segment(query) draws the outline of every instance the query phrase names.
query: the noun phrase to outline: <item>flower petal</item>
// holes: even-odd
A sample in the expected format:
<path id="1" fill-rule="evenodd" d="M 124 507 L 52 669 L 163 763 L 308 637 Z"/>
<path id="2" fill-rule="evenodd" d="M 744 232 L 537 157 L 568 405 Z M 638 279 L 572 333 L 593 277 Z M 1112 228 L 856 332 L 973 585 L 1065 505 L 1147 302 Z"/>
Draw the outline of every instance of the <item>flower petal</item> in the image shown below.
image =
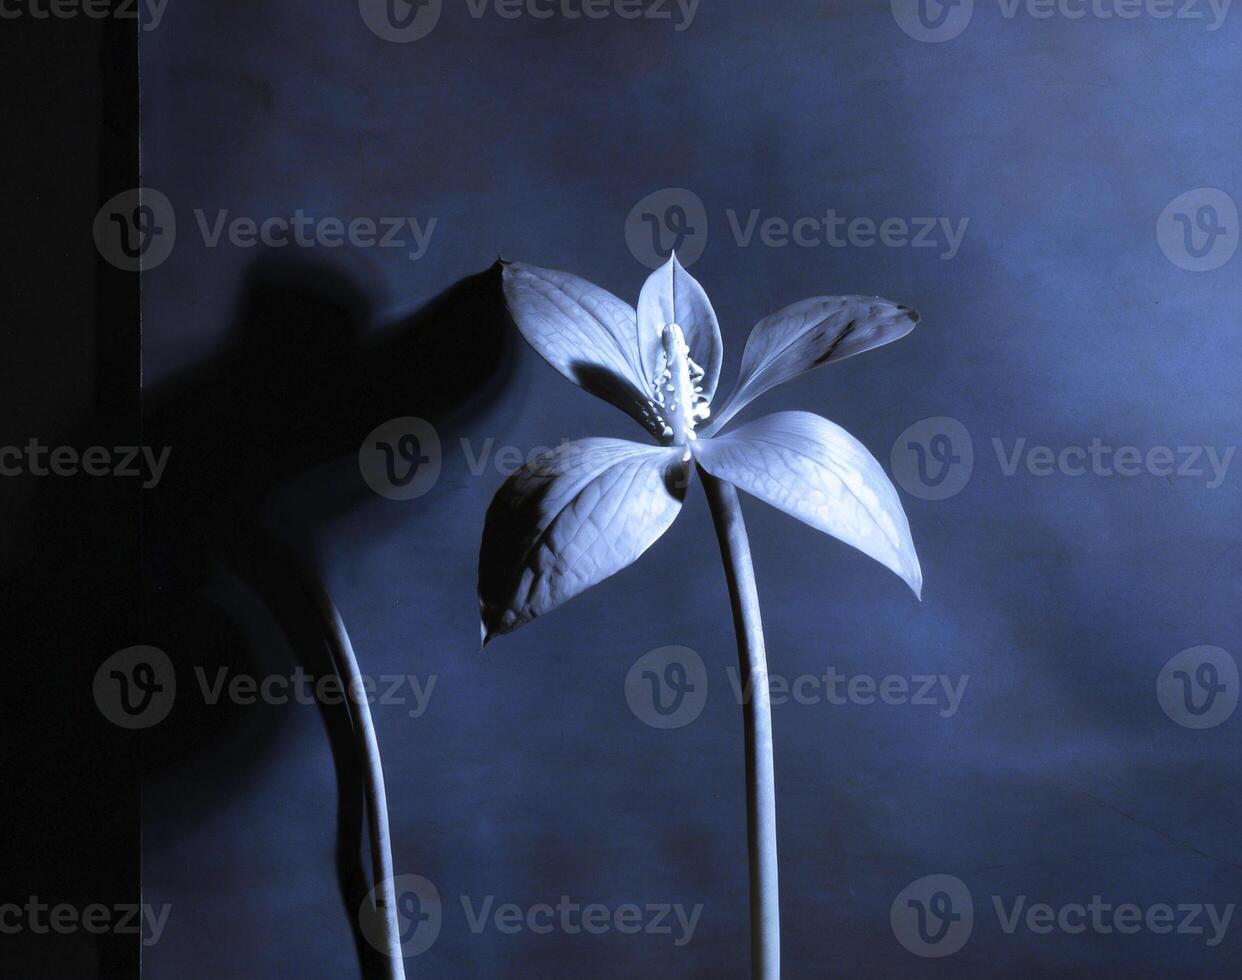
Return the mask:
<path id="1" fill-rule="evenodd" d="M 689 465 L 683 461 L 684 448 L 650 447 L 620 439 L 592 438 L 564 444 L 534 459 L 511 476 L 495 495 L 486 517 L 479 563 L 479 598 L 484 644 L 547 612 L 632 563 L 665 532 L 679 512 L 688 485 Z"/>
<path id="2" fill-rule="evenodd" d="M 705 397 L 710 401 L 718 384 L 723 354 L 723 347 L 718 321 L 707 295 L 698 282 L 681 266 L 674 253 L 665 264 L 650 274 L 641 291 L 637 309 L 637 316 L 644 371 L 647 377 L 654 377 L 661 332 L 666 324 L 676 323 L 681 327 L 692 358 L 705 372 L 701 385 Z"/>
<path id="3" fill-rule="evenodd" d="M 738 384 L 726 403 L 715 412 L 712 425 L 705 430 L 708 434 L 717 431 L 738 411 L 760 394 L 781 383 L 824 364 L 843 359 L 899 339 L 911 331 L 920 318 L 916 311 L 878 297 L 840 296 L 836 297 L 815 297 L 797 302 L 766 317 L 753 328 L 744 349 Z"/>
<path id="4" fill-rule="evenodd" d="M 881 466 L 860 442 L 832 422 L 807 412 L 779 412 L 744 425 L 721 437 L 698 440 L 695 453 L 703 469 L 822 531 L 866 553 L 902 577 L 916 594 L 921 595 L 922 575 L 904 512 L 896 491 Z"/>
<path id="5" fill-rule="evenodd" d="M 658 437 L 663 427 L 650 403 L 651 384 L 644 376 L 638 345 L 636 310 L 612 294 L 572 274 L 519 263 L 506 263 L 503 268 L 504 291 L 510 312 L 522 336 L 557 371 L 587 391 L 619 407 Z"/>

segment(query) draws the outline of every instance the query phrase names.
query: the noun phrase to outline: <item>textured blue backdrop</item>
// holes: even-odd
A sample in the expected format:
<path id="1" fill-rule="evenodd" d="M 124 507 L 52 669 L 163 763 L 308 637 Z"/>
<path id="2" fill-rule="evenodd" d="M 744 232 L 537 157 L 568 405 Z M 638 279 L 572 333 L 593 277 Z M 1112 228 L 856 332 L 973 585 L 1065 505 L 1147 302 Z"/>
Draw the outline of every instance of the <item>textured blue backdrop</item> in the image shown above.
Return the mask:
<path id="1" fill-rule="evenodd" d="M 932 44 L 911 36 L 886 2 L 714 1 L 659 17 L 535 18 L 449 1 L 430 34 L 406 44 L 381 39 L 353 4 L 177 0 L 143 39 L 144 183 L 167 194 L 177 215 L 177 248 L 145 281 L 145 384 L 172 390 L 230 343 L 260 267 L 295 285 L 260 307 L 258 330 L 274 370 L 297 374 L 325 341 L 315 290 L 329 280 L 349 294 L 349 323 L 376 337 L 500 255 L 579 273 L 633 302 L 645 274 L 643 197 L 673 187 L 648 212 L 688 232 L 681 243 L 721 317 L 727 387 L 751 324 L 784 303 L 819 293 L 877 293 L 919 308 L 924 321 L 908 339 L 785 386 L 745 412 L 810 408 L 851 430 L 899 480 L 927 580 L 922 604 L 877 564 L 746 498 L 774 675 L 943 676 L 963 693 L 955 705 L 900 703 L 830 702 L 822 682 L 774 708 L 786 976 L 1236 976 L 1242 966 L 1242 919 L 1206 933 L 1004 928 L 1013 903 L 1228 903 L 1242 896 L 1241 714 L 1199 731 L 1170 718 L 1155 695 L 1161 669 L 1179 650 L 1211 644 L 1241 656 L 1239 466 L 1180 476 L 1146 457 L 1135 475 L 1007 470 L 1014 447 L 1170 447 L 1208 447 L 1220 462 L 1242 439 L 1238 381 L 1242 255 L 1206 272 L 1157 229 L 1166 204 L 1202 186 L 1242 195 L 1242 103 L 1236 98 L 1242 14 L 1161 17 L 1039 16 L 980 0 L 959 36 Z M 435 421 L 444 454 L 439 481 L 415 501 L 372 494 L 360 475 L 355 447 L 399 410 L 350 421 L 352 442 L 272 488 L 264 519 L 321 568 L 368 674 L 435 678 L 424 713 L 409 702 L 374 707 L 389 785 L 397 870 L 431 880 L 442 899 L 442 927 L 431 948 L 407 962 L 411 977 L 745 977 L 748 945 L 741 717 L 726 670 L 736 663 L 724 583 L 702 492 L 638 565 L 479 655 L 473 580 L 484 509 L 502 480 L 495 453 L 589 435 L 643 436 L 624 416 L 567 383 L 517 344 L 492 382 Z M 194 671 L 204 657 L 164 640 L 178 667 L 178 711 L 197 701 L 204 727 L 146 789 L 145 900 L 174 905 L 166 931 L 144 960 L 151 977 L 351 977 L 360 969 L 335 863 L 337 787 L 322 716 L 311 706 L 207 707 Z M 670 914 L 671 933 L 472 930 L 464 905 L 556 903 L 564 894 L 577 903 L 703 905 L 689 943 Z M 427 246 L 402 248 L 208 244 L 222 209 L 233 217 L 417 218 Z M 663 645 L 690 646 L 706 664 L 706 703 L 696 720 L 674 731 L 646 726 L 624 697 L 630 665 Z M 973 896 L 973 929 L 959 952 L 927 959 L 904 949 L 889 912 L 905 886 L 931 873 L 955 876 Z M 250 673 L 290 673 L 301 659 L 246 587 L 221 565 L 204 576 L 220 644 L 246 647 Z M 1226 226 L 1213 254 L 1237 244 L 1237 218 L 1192 196 L 1173 211 Z M 239 396 L 227 370 L 212 383 L 205 425 Z M 955 443 L 903 431 L 929 416 L 957 420 Z M 834 211 L 840 246 L 809 220 L 783 245 L 780 225 Z M 294 418 L 271 438 L 314 446 L 318 432 Z M 934 487 L 944 448 L 961 457 L 963 428 L 974 452 Z M 927 248 L 900 243 L 925 217 L 941 218 Z M 923 487 L 909 442 L 921 436 L 932 457 Z M 870 238 L 857 217 L 889 223 L 888 245 Z"/>

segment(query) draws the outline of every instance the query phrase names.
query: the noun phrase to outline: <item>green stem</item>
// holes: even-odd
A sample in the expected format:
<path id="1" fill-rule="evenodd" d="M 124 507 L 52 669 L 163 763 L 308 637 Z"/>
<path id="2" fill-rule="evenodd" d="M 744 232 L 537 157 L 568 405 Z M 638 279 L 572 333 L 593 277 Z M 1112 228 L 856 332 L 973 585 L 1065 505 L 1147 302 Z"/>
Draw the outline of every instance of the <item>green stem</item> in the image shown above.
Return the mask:
<path id="1" fill-rule="evenodd" d="M 752 980 L 780 980 L 779 900 L 773 745 L 767 665 L 759 602 L 747 534 L 737 493 L 732 485 L 713 477 L 700 467 L 699 471 L 704 484 L 716 528 L 729 589 L 738 646 L 745 732 L 750 895 Z"/>

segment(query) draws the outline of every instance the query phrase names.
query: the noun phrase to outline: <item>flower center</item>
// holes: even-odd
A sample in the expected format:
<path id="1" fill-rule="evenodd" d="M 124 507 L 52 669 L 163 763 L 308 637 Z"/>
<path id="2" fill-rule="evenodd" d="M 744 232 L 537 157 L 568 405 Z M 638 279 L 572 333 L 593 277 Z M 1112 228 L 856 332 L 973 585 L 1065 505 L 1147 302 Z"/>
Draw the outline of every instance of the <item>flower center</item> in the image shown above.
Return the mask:
<path id="1" fill-rule="evenodd" d="M 685 445 L 696 439 L 695 426 L 697 421 L 708 418 L 709 413 L 708 400 L 702 393 L 701 383 L 705 372 L 691 359 L 689 349 L 680 326 L 674 323 L 664 326 L 661 335 L 661 353 L 653 383 L 656 402 L 660 409 L 664 424 L 663 435 L 677 445 Z"/>

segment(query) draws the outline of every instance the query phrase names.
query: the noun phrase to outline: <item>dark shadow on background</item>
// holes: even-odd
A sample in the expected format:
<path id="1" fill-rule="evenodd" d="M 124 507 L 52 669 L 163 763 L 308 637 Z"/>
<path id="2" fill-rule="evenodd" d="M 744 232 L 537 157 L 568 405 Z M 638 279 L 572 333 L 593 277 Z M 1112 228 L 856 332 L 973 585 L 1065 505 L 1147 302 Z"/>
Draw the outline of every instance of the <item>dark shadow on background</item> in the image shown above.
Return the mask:
<path id="1" fill-rule="evenodd" d="M 199 678 L 288 675 L 298 666 L 315 679 L 335 673 L 320 618 L 306 585 L 319 574 L 312 548 L 320 525 L 374 497 L 356 467 L 326 468 L 330 462 L 356 456 L 363 439 L 382 421 L 413 415 L 437 424 L 466 421 L 492 401 L 508 378 L 513 342 L 497 266 L 457 283 L 416 313 L 378 332 L 369 329 L 373 313 L 360 288 L 334 268 L 269 259 L 258 262 L 247 278 L 235 327 L 225 348 L 209 360 L 147 393 L 143 442 L 173 449 L 163 480 L 145 496 L 146 594 L 151 615 L 145 642 L 166 650 L 176 666 L 178 692 L 185 691 L 147 746 L 145 761 L 149 791 L 175 828 L 222 804 L 220 791 L 243 795 L 291 705 L 208 703 L 198 694 Z M 337 780 L 337 875 L 365 976 L 383 976 L 384 964 L 357 929 L 357 911 L 369 888 L 362 781 L 347 706 L 318 705 L 331 746 Z M 281 489 L 280 533 L 265 525 L 262 508 Z M 325 475 L 291 496 L 288 483 L 321 466 Z M 409 516 L 413 501 L 401 509 L 403 533 L 410 534 Z M 194 780 L 181 776 L 192 760 Z M 229 601 L 240 592 L 252 601 Z"/>

